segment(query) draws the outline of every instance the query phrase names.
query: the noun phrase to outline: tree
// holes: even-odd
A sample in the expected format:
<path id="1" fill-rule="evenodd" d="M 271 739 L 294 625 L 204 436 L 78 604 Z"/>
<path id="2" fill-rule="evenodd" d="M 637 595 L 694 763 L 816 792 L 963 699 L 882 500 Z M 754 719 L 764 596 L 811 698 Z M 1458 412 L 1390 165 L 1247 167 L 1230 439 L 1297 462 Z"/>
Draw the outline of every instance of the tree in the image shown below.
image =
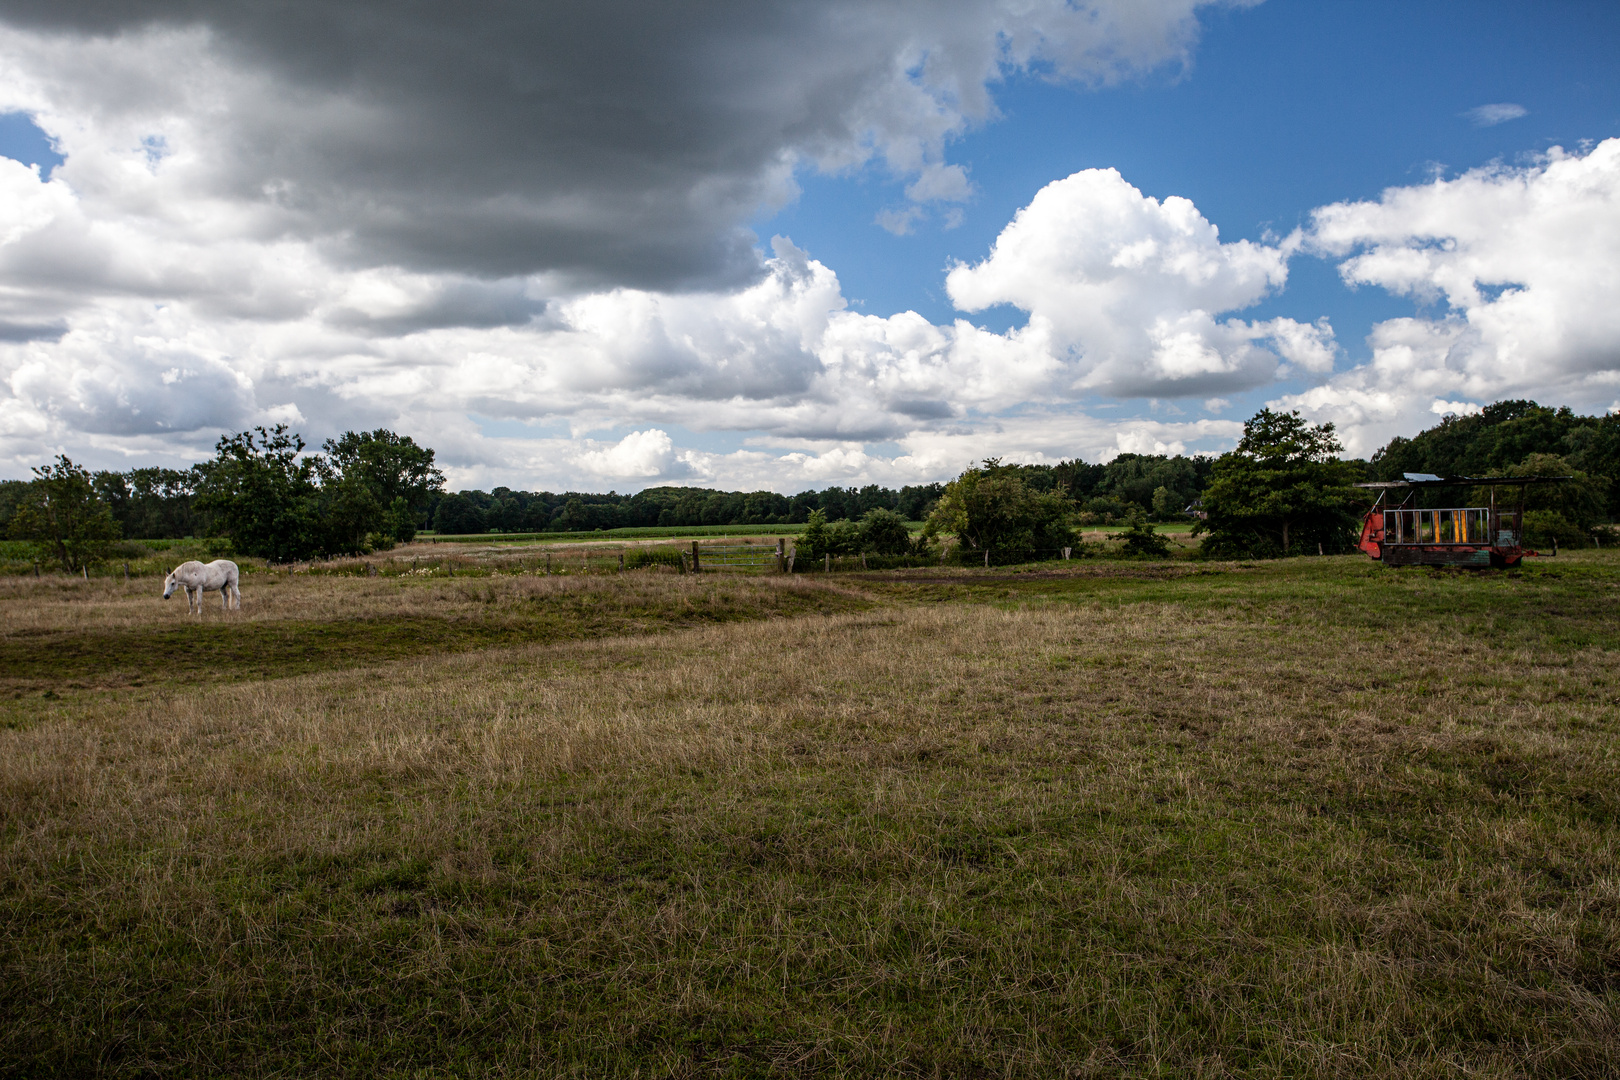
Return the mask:
<path id="1" fill-rule="evenodd" d="M 989 458 L 978 468 L 971 468 L 946 485 L 945 490 L 924 528 L 926 538 L 942 532 L 954 533 L 965 548 L 982 551 L 995 550 L 1011 555 L 1059 549 L 1076 545 L 1070 521 L 1076 507 L 1063 488 L 1037 492 L 1026 484 L 1015 466 L 1003 466 L 998 458 Z"/>
<path id="2" fill-rule="evenodd" d="M 340 478 L 359 482 L 369 490 L 376 509 L 369 532 L 387 530 L 396 541 L 405 542 L 415 536 L 417 518 L 428 506 L 436 492 L 442 490 L 446 478 L 434 465 L 434 450 L 416 444 L 411 437 L 399 435 L 385 428 L 370 432 L 347 432 L 323 444 L 327 468 Z M 397 513 L 396 501 L 404 500 L 409 513 L 408 520 Z M 350 504 L 357 506 L 363 501 L 351 495 Z"/>
<path id="3" fill-rule="evenodd" d="M 1297 550 L 1340 553 L 1354 549 L 1360 520 L 1355 507 L 1363 499 L 1352 485 L 1359 475 L 1358 466 L 1334 458 L 1342 449 L 1331 424 L 1312 425 L 1297 412 L 1279 413 L 1267 408 L 1247 421 L 1238 447 L 1215 462 L 1211 482 L 1201 498 L 1208 517 L 1199 527 L 1210 532 L 1201 545 L 1205 554 L 1218 557 L 1283 557 Z"/>
<path id="4" fill-rule="evenodd" d="M 1593 528 L 1604 520 L 1608 493 L 1607 478 L 1590 476 L 1586 472 L 1572 468 L 1566 459 L 1555 454 L 1529 454 L 1521 463 L 1492 473 L 1503 476 L 1570 476 L 1563 483 L 1527 486 L 1523 491 L 1525 511 L 1523 542 L 1532 545 L 1547 545 L 1554 541 L 1564 547 L 1575 548 L 1588 546 Z M 1496 488 L 1495 501 L 1503 507 L 1520 496 L 1519 488 Z M 1471 505 L 1484 506 L 1491 501 L 1491 489 L 1480 487 L 1471 492 Z"/>
<path id="5" fill-rule="evenodd" d="M 441 534 L 467 534 L 484 532 L 486 528 L 481 510 L 464 492 L 445 496 L 439 502 L 433 520 L 434 530 Z"/>
<path id="6" fill-rule="evenodd" d="M 102 500 L 107 503 L 127 538 L 175 539 L 206 534 L 206 524 L 195 505 L 195 498 L 205 480 L 207 465 L 200 465 L 184 471 L 162 468 L 138 468 L 125 473 L 105 471 L 95 473 L 92 482 Z"/>
<path id="7" fill-rule="evenodd" d="M 35 477 L 20 494 L 10 519 L 8 530 L 11 537 L 33 541 L 60 563 L 65 571 L 74 572 L 105 559 L 111 544 L 120 539 L 121 532 L 109 508 L 97 495 L 89 471 L 76 465 L 66 455 L 60 455 L 56 464 L 32 468 Z"/>
<path id="8" fill-rule="evenodd" d="M 264 427 L 220 438 L 206 484 L 198 502 L 200 508 L 214 515 L 214 529 L 230 538 L 237 552 L 284 563 L 329 551 L 326 523 L 321 515 L 318 459 L 301 457 L 305 443 L 283 423 L 268 431 Z"/>

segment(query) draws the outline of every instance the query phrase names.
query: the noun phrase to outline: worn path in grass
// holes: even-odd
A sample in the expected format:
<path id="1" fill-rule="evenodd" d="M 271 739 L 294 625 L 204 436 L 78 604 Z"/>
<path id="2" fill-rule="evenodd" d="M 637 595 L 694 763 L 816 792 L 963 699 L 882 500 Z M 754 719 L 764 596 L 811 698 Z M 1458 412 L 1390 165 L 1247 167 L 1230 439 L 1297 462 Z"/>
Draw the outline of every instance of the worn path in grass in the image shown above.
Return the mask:
<path id="1" fill-rule="evenodd" d="M 1302 560 L 1203 574 L 1097 567 L 1067 576 L 863 584 L 880 601 L 856 612 L 705 625 L 670 633 L 488 649 L 145 697 L 88 694 L 24 730 L 0 731 L 0 1068 L 0 1075 L 938 1076 L 1613 1077 L 1620 1069 L 1620 669 L 1611 599 L 1620 562 L 1591 556 L 1510 575 L 1391 574 L 1352 560 Z"/>

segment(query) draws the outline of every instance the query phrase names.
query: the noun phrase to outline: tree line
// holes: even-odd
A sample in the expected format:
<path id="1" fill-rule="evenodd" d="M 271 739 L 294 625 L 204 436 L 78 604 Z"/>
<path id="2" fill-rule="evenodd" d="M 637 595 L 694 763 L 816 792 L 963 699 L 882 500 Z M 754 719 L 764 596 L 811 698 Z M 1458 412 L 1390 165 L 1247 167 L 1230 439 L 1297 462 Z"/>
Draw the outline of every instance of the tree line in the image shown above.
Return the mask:
<path id="1" fill-rule="evenodd" d="M 1106 463 L 1013 464 L 990 458 L 946 484 L 830 488 L 791 495 L 665 486 L 630 494 L 495 490 L 447 492 L 433 450 L 388 430 L 345 433 L 313 452 L 285 424 L 221 437 L 214 458 L 189 468 L 89 472 L 65 457 L 35 470 L 33 480 L 0 482 L 0 531 L 35 543 L 41 554 L 72 571 L 100 559 L 118 538 L 228 537 L 233 551 L 279 561 L 371 551 L 409 540 L 425 527 L 444 533 L 591 531 L 625 527 L 720 525 L 806 525 L 798 547 L 806 554 L 919 554 L 949 535 L 961 556 L 1034 557 L 1082 547 L 1079 528 L 1119 524 L 1128 552 L 1163 554 L 1151 523 L 1199 517 L 1203 553 L 1213 557 L 1255 557 L 1352 550 L 1368 496 L 1353 483 L 1416 471 L 1446 475 L 1568 475 L 1573 481 L 1530 491 L 1525 529 L 1530 542 L 1582 546 L 1594 528 L 1620 517 L 1620 416 L 1586 417 L 1526 401 L 1503 401 L 1468 416 L 1449 416 L 1414 437 L 1397 437 L 1367 460 L 1344 460 L 1332 425 L 1313 425 L 1296 414 L 1263 410 L 1247 422 L 1237 448 L 1221 456 L 1120 455 Z M 1432 489 L 1421 494 L 1427 505 L 1477 499 L 1477 492 Z M 905 523 L 926 522 L 918 536 Z"/>

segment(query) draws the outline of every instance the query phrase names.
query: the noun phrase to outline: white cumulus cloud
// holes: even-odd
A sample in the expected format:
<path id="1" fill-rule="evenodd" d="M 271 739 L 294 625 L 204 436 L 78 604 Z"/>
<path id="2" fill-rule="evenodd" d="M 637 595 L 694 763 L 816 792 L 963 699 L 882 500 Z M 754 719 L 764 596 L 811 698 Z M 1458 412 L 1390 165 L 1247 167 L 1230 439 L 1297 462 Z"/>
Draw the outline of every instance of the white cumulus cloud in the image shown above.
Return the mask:
<path id="1" fill-rule="evenodd" d="M 1352 286 L 1374 285 L 1436 307 L 1432 313 L 1381 322 L 1369 337 L 1372 359 L 1282 403 L 1340 423 L 1350 450 L 1367 453 L 1394 435 L 1424 427 L 1434 402 L 1485 402 L 1513 396 L 1540 397 L 1594 409 L 1612 400 L 1620 376 L 1620 262 L 1620 139 L 1610 139 L 1582 155 L 1553 148 L 1540 162 L 1523 167 L 1492 166 L 1423 185 L 1391 189 L 1377 202 L 1336 203 L 1315 211 L 1307 245 L 1325 256 L 1341 258 L 1340 275 Z"/>
<path id="2" fill-rule="evenodd" d="M 1145 195 L 1112 170 L 1093 169 L 1046 185 L 1000 234 L 989 257 L 978 264 L 958 266 L 949 273 L 946 285 L 956 306 L 970 312 L 1008 303 L 1029 313 L 1028 332 L 1064 362 L 1070 392 L 1098 392 L 1121 396 L 1187 396 L 1250 389 L 1279 375 L 1279 354 L 1311 372 L 1331 369 L 1334 351 L 1332 330 L 1325 321 L 1309 325 L 1282 318 L 1256 323 L 1220 316 L 1253 305 L 1286 283 L 1288 252 L 1281 247 L 1243 241 L 1221 243 L 1217 229 L 1184 197 L 1157 200 Z"/>

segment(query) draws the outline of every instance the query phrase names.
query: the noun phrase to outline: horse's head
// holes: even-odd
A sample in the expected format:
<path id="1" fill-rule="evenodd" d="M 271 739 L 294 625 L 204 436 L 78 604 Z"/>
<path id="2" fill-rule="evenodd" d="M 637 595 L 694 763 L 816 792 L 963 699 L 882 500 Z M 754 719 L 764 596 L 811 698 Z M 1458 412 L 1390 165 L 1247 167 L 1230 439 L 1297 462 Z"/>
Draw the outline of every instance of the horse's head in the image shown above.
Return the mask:
<path id="1" fill-rule="evenodd" d="M 175 590 L 179 585 L 176 575 L 177 571 L 172 571 L 165 577 L 163 597 L 166 600 L 170 598 Z"/>

